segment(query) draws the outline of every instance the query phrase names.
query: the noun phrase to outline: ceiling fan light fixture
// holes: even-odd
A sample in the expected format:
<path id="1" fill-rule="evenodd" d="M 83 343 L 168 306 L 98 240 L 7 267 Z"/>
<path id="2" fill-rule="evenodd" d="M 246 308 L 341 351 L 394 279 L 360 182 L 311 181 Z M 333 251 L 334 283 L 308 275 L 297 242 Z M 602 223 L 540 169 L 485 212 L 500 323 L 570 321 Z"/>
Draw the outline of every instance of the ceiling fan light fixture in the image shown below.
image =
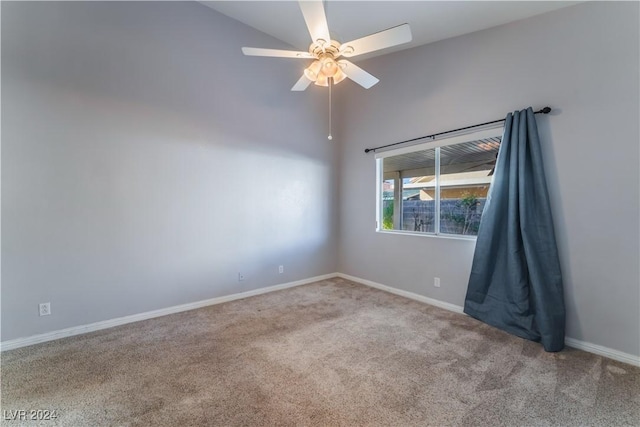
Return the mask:
<path id="1" fill-rule="evenodd" d="M 312 59 L 313 63 L 308 66 L 298 81 L 290 90 L 295 91 L 304 91 L 313 81 L 316 85 L 326 87 L 348 78 L 366 89 L 378 83 L 378 79 L 356 65 L 345 59 L 339 59 L 343 56 L 348 58 L 372 52 L 410 42 L 412 38 L 409 24 L 403 24 L 350 41 L 344 43 L 331 39 L 326 17 L 324 0 L 299 0 L 298 3 L 312 41 L 307 52 L 286 50 L 243 47 L 242 52 L 249 56 L 263 56 L 287 58 Z"/>
<path id="2" fill-rule="evenodd" d="M 322 72 L 321 71 L 318 75 L 316 80 L 315 81 L 315 85 L 327 87 L 329 85 L 328 81 L 328 77 Z"/>
<path id="3" fill-rule="evenodd" d="M 342 81 L 347 77 L 345 73 L 338 67 L 337 71 L 336 72 L 332 77 L 333 79 L 333 83 L 336 84 Z"/>
<path id="4" fill-rule="evenodd" d="M 321 72 L 322 68 L 322 64 L 319 60 L 315 60 L 309 67 L 304 70 L 304 74 L 310 81 L 315 82 Z"/>
<path id="5" fill-rule="evenodd" d="M 339 68 L 336 62 L 333 58 L 325 58 L 322 62 L 322 72 L 328 77 L 334 77 L 334 75 L 338 72 Z"/>

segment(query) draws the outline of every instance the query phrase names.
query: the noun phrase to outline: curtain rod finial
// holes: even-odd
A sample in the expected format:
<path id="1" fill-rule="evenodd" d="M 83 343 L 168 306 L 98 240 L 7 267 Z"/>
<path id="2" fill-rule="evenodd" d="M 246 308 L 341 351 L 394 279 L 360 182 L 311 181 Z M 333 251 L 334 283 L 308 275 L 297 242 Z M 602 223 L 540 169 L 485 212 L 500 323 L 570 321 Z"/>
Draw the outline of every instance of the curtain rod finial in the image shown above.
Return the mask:
<path id="1" fill-rule="evenodd" d="M 547 114 L 551 112 L 551 108 L 547 106 L 548 107 L 544 107 L 541 111 L 543 114 Z"/>

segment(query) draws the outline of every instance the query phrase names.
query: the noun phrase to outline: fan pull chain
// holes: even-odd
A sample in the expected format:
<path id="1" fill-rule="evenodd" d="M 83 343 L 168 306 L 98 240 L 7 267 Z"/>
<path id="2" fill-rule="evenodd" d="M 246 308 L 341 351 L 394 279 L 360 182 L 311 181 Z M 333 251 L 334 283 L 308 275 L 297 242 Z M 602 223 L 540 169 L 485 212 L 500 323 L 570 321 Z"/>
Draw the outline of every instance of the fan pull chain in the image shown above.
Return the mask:
<path id="1" fill-rule="evenodd" d="M 332 121 L 331 123 L 332 115 L 332 104 L 331 100 L 332 92 L 332 84 L 333 78 L 329 78 L 328 80 L 329 86 L 329 131 L 328 140 L 332 140 L 331 129 L 332 131 Z"/>

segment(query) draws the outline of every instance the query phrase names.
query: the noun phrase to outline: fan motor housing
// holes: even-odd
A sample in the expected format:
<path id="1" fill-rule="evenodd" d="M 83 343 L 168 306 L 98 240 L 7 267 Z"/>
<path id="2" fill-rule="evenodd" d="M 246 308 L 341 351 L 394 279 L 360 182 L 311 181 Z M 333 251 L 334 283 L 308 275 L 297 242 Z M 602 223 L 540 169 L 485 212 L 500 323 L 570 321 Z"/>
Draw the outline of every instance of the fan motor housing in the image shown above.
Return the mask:
<path id="1" fill-rule="evenodd" d="M 309 53 L 313 55 L 317 58 L 323 55 L 335 58 L 339 56 L 341 44 L 334 40 L 327 41 L 319 39 L 311 44 L 309 48 Z"/>

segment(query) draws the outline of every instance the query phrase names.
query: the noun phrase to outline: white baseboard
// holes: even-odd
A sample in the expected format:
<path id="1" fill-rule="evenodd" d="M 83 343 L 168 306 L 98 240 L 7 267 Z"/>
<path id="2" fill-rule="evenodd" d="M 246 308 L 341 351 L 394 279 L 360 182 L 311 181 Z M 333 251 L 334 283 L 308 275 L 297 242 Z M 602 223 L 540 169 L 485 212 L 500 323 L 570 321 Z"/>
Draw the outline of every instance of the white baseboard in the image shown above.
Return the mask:
<path id="1" fill-rule="evenodd" d="M 394 294 L 441 308 L 454 312 L 463 314 L 463 307 L 453 304 L 441 301 L 410 292 L 402 290 L 368 280 L 340 273 L 337 273 L 337 276 L 347 280 L 350 280 L 358 283 Z"/>
<path id="2" fill-rule="evenodd" d="M 640 367 L 640 356 L 636 356 L 606 347 L 594 344 L 568 337 L 565 337 L 565 344 L 568 346 L 605 357 L 622 362 L 632 365 Z"/>
<path id="3" fill-rule="evenodd" d="M 362 284 L 394 294 L 442 308 L 454 312 L 463 314 L 463 307 L 453 304 L 429 298 L 424 296 L 385 285 L 365 279 L 340 273 L 335 274 L 341 278 Z M 572 338 L 566 336 L 565 341 L 566 345 L 574 348 L 595 354 L 628 364 L 640 367 L 640 356 L 630 354 L 606 347 L 586 342 Z"/>
<path id="4" fill-rule="evenodd" d="M 167 315 L 191 310 L 258 295 L 307 284 L 318 281 L 336 277 L 336 273 L 331 273 L 325 275 L 317 276 L 305 279 L 253 290 L 234 294 L 165 308 L 103 321 L 68 328 L 32 336 L 5 341 L 0 343 L 0 351 L 5 351 L 40 343 L 91 332 L 131 323 Z"/>
<path id="5" fill-rule="evenodd" d="M 84 325 L 69 328 L 32 336 L 10 340 L 0 343 L 0 351 L 5 351 L 40 343 L 105 329 L 130 323 L 218 304 L 298 286 L 332 278 L 338 277 L 394 294 L 441 308 L 457 313 L 463 314 L 463 307 L 385 285 L 365 279 L 341 273 L 331 273 L 323 275 L 235 294 L 185 304 Z M 565 342 L 567 346 L 595 354 L 635 366 L 640 366 L 640 356 L 625 353 L 617 350 L 568 337 L 566 337 Z"/>

